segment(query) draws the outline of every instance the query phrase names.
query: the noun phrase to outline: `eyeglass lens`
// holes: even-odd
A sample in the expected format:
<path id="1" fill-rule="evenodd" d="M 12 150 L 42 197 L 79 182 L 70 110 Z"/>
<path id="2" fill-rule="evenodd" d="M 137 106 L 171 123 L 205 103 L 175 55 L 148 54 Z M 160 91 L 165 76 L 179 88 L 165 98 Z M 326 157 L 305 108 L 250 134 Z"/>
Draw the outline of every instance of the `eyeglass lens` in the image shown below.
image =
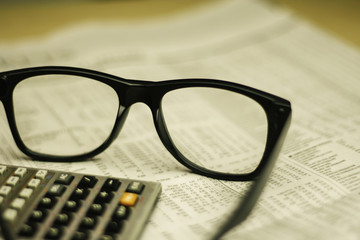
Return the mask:
<path id="1" fill-rule="evenodd" d="M 171 91 L 167 93 L 162 100 L 162 107 L 166 125 L 172 140 L 180 152 L 188 159 L 199 166 L 214 171 L 224 173 L 232 173 L 236 174 L 252 172 L 258 165 L 264 152 L 267 134 L 267 119 L 265 113 L 260 104 L 245 96 L 231 91 L 215 88 L 193 87 Z"/>
<path id="2" fill-rule="evenodd" d="M 118 96 L 114 89 L 105 84 L 98 81 L 82 77 L 62 75 L 46 75 L 29 78 L 22 81 L 14 88 L 13 99 L 15 119 L 18 130 L 24 144 L 31 150 L 41 153 L 59 156 L 69 156 L 87 153 L 93 150 L 102 144 L 109 136 L 113 128 L 118 110 L 119 102 Z"/>

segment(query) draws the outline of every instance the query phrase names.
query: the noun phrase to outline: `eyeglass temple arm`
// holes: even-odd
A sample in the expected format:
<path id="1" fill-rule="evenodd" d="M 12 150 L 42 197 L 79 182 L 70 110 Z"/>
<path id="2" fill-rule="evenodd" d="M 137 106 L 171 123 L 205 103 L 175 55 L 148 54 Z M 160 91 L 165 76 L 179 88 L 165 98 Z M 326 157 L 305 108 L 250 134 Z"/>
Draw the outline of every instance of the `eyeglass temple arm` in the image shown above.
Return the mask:
<path id="1" fill-rule="evenodd" d="M 282 146 L 289 127 L 291 120 L 291 112 L 285 123 L 282 131 L 279 136 L 279 139 L 275 145 L 273 150 L 270 156 L 269 163 L 266 165 L 261 174 L 252 184 L 246 196 L 242 199 L 239 202 L 228 219 L 212 237 L 211 240 L 218 240 L 234 227 L 242 223 L 250 214 L 260 196 L 269 177 Z"/>

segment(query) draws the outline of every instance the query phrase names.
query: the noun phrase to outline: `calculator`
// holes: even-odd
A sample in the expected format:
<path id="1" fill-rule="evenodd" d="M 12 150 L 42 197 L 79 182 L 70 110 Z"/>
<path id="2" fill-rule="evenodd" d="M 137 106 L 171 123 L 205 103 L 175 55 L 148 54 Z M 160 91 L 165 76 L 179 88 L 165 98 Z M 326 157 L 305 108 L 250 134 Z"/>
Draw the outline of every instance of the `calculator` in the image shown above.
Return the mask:
<path id="1" fill-rule="evenodd" d="M 92 239 L 100 239 L 104 240 L 121 239 L 127 240 L 138 239 L 155 205 L 161 190 L 161 183 L 130 179 L 126 179 L 51 170 L 25 167 L 4 165 L 0 165 L 0 200 L 2 235 L 4 239 L 69 239 L 73 240 Z"/>

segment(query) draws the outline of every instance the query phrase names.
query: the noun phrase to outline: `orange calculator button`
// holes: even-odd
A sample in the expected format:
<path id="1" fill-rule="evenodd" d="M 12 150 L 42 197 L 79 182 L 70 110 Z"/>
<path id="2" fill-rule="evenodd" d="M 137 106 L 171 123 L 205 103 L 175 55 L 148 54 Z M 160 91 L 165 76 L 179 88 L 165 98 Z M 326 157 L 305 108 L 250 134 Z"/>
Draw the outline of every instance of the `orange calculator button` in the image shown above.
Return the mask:
<path id="1" fill-rule="evenodd" d="M 135 205 L 136 201 L 137 201 L 138 195 L 134 193 L 125 192 L 121 198 L 120 200 L 120 204 L 124 205 L 125 206 L 131 207 Z"/>

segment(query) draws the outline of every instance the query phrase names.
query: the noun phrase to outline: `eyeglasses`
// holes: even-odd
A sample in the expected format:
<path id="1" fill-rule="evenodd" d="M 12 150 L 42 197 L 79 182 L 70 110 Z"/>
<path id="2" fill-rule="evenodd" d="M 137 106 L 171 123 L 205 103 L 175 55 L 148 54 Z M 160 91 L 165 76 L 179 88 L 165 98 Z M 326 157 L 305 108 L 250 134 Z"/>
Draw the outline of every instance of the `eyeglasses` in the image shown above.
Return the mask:
<path id="1" fill-rule="evenodd" d="M 290 103 L 282 98 L 242 85 L 218 80 L 198 79 L 171 80 L 158 82 L 130 80 L 91 70 L 68 67 L 38 67 L 16 70 L 0 73 L 0 98 L 4 106 L 13 137 L 20 150 L 25 154 L 37 160 L 56 161 L 76 161 L 90 158 L 102 152 L 114 141 L 123 125 L 132 105 L 139 102 L 145 103 L 151 110 L 156 130 L 164 146 L 179 162 L 196 173 L 217 179 L 241 181 L 255 179 L 269 165 L 276 159 L 275 152 L 286 132 L 291 113 Z"/>
<path id="2" fill-rule="evenodd" d="M 196 173 L 216 179 L 238 181 L 246 181 L 255 180 L 245 196 L 229 218 L 212 239 L 218 239 L 230 229 L 245 220 L 254 206 L 268 178 L 283 142 L 291 120 L 291 107 L 288 101 L 273 95 L 242 85 L 224 81 L 205 79 L 194 79 L 172 80 L 158 82 L 131 80 L 91 70 L 67 67 L 37 67 L 10 71 L 0 73 L 0 99 L 4 106 L 10 128 L 16 144 L 23 153 L 37 160 L 54 161 L 76 161 L 90 158 L 104 151 L 118 135 L 133 104 L 140 102 L 146 104 L 151 110 L 156 130 L 165 148 L 183 165 Z M 136 136 L 142 138 L 143 132 L 139 127 Z"/>

